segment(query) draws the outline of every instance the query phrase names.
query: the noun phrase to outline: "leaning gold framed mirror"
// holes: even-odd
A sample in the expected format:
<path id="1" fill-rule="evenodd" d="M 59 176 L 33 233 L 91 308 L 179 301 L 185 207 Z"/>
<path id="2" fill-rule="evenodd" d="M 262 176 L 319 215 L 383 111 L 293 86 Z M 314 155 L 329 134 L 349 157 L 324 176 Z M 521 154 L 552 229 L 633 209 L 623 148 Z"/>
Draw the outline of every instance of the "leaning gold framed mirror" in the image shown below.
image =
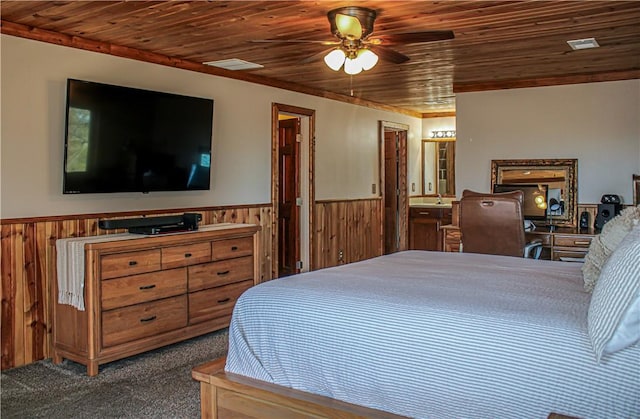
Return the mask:
<path id="1" fill-rule="evenodd" d="M 537 185 L 546 190 L 547 195 L 545 212 L 548 224 L 570 226 L 576 226 L 578 198 L 577 169 L 577 159 L 522 159 L 518 160 L 491 160 L 491 184 L 492 190 L 496 189 L 496 185 Z"/>

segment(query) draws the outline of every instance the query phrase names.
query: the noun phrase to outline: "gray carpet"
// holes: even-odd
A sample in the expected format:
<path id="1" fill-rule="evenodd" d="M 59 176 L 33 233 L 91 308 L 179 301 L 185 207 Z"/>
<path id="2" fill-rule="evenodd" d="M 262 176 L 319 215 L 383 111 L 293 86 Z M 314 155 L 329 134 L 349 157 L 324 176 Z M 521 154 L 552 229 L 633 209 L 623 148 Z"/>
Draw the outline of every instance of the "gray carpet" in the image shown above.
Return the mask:
<path id="1" fill-rule="evenodd" d="M 225 355 L 227 350 L 228 334 L 227 329 L 135 356 L 100 366 L 100 373 L 95 377 L 87 377 L 85 366 L 66 360 L 60 365 L 53 365 L 50 359 L 4 371 L 0 375 L 1 397 L 0 411 L 2 419 L 17 418 L 199 418 L 199 384 L 191 378 L 191 369 L 195 366 Z"/>

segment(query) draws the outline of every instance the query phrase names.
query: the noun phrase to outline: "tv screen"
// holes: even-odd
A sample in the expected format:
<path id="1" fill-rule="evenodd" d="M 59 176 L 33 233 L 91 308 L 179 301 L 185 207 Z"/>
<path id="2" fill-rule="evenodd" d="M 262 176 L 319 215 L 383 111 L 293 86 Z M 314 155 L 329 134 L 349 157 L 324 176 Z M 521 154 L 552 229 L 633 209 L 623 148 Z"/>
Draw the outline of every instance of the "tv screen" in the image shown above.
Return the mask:
<path id="1" fill-rule="evenodd" d="M 494 193 L 510 192 L 518 190 L 523 191 L 524 196 L 522 210 L 524 219 L 532 220 L 544 220 L 547 215 L 548 198 L 547 197 L 548 185 L 544 184 L 495 184 L 493 190 Z"/>
<path id="2" fill-rule="evenodd" d="M 210 173 L 213 113 L 213 100 L 77 80 L 67 79 L 66 121 L 63 190 L 64 194 L 95 193 L 208 190 L 210 186 Z"/>

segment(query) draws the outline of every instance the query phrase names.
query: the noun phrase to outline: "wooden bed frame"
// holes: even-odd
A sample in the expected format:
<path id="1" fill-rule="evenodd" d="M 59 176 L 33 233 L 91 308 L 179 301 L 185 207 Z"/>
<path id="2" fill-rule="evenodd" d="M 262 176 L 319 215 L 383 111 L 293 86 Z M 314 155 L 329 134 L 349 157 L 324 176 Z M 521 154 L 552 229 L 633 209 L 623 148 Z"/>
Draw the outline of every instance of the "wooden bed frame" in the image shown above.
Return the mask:
<path id="1" fill-rule="evenodd" d="M 202 419 L 225 418 L 285 419 L 293 418 L 332 418 L 347 419 L 356 418 L 399 419 L 405 417 L 378 410 L 352 404 L 325 397 L 304 392 L 230 373 L 224 371 L 226 357 L 224 357 L 196 367 L 192 370 L 192 377 L 200 383 L 201 407 L 201 415 Z"/>
<path id="2" fill-rule="evenodd" d="M 231 373 L 226 373 L 224 369 L 226 361 L 226 356 L 196 367 L 192 371 L 192 377 L 200 383 L 201 407 L 201 415 L 202 419 L 245 418 L 265 419 L 316 418 L 349 419 L 353 418 L 398 419 L 406 417 L 337 400 L 300 391 Z M 547 419 L 577 419 L 572 417 L 551 413 Z"/>

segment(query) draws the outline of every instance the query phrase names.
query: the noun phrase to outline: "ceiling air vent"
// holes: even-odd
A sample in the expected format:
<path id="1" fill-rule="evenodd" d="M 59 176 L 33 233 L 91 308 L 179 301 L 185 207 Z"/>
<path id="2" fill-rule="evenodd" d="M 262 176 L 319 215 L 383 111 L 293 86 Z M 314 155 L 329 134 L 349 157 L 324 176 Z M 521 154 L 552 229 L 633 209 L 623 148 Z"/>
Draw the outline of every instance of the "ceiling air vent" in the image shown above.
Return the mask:
<path id="1" fill-rule="evenodd" d="M 573 50 L 579 50 L 586 49 L 595 48 L 599 47 L 599 45 L 595 39 L 596 38 L 587 38 L 583 39 L 571 40 L 567 41 L 567 42 Z"/>
<path id="2" fill-rule="evenodd" d="M 239 59 L 235 58 L 230 59 L 215 61 L 204 62 L 203 64 L 230 70 L 246 70 L 263 68 L 264 66 L 259 64 L 253 63 Z"/>

